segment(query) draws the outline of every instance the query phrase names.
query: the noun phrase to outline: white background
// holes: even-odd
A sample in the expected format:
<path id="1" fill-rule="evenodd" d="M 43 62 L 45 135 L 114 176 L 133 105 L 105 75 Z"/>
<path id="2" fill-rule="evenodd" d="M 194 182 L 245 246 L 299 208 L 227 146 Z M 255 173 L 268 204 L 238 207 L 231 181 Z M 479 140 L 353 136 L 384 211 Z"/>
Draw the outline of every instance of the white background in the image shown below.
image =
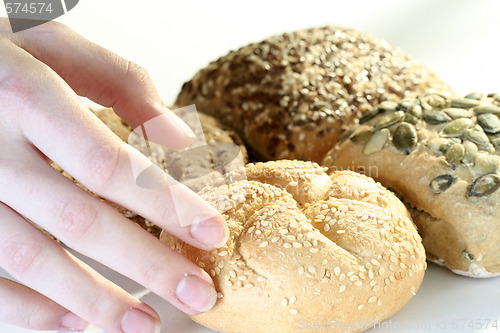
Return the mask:
<path id="1" fill-rule="evenodd" d="M 247 3 L 232 1 L 171 1 L 149 0 L 126 1 L 82 0 L 75 8 L 59 20 L 93 41 L 145 67 L 150 73 L 166 103 L 172 104 L 183 82 L 189 79 L 197 70 L 231 50 L 274 34 L 297 29 L 328 24 L 356 28 L 384 38 L 405 50 L 415 58 L 434 70 L 461 95 L 471 91 L 500 92 L 500 0 L 418 0 L 284 1 L 252 1 Z M 481 280 L 457 276 L 442 268 L 430 265 L 420 291 L 405 308 L 384 323 L 385 328 L 372 331 L 411 332 L 500 332 L 500 327 L 485 329 L 486 320 L 500 320 L 500 278 Z M 163 320 L 163 332 L 210 332 L 189 320 L 157 297 L 151 295 L 144 298 L 161 313 Z M 103 272 L 132 292 L 141 291 L 139 286 L 97 265 Z M 24 333 L 28 331 L 0 324 L 0 333 Z M 1 5 L 0 16 L 7 16 Z M 471 320 L 474 328 L 469 326 Z"/>

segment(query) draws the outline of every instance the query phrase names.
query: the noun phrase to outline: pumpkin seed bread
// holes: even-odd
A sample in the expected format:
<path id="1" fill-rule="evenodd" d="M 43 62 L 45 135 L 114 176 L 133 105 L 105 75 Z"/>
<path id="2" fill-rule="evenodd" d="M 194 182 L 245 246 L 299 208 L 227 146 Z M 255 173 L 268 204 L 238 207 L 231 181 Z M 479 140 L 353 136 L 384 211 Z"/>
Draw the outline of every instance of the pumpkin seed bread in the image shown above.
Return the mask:
<path id="1" fill-rule="evenodd" d="M 425 252 L 418 234 L 405 207 L 393 194 L 366 176 L 348 171 L 337 172 L 328 176 L 323 168 L 312 162 L 284 160 L 246 165 L 246 180 L 204 190 L 200 195 L 220 211 L 227 220 L 230 230 L 229 240 L 222 248 L 206 251 L 195 248 L 166 233 L 161 236 L 162 241 L 203 268 L 213 279 L 219 300 L 209 312 L 190 317 L 195 321 L 212 329 L 223 332 L 303 332 L 298 325 L 299 319 L 326 322 L 337 319 L 343 332 L 354 332 L 368 329 L 374 321 L 380 321 L 390 316 L 403 307 L 418 290 L 426 268 Z M 346 328 L 345 323 L 364 323 Z"/>
<path id="2" fill-rule="evenodd" d="M 177 106 L 193 104 L 235 130 L 245 142 L 253 160 L 301 159 L 319 162 L 325 154 L 336 142 L 340 135 L 355 119 L 372 110 L 373 106 L 385 100 L 390 101 L 431 90 L 450 91 L 449 87 L 427 68 L 415 62 L 404 52 L 385 41 L 368 34 L 349 29 L 327 26 L 277 35 L 263 41 L 245 46 L 222 57 L 197 73 L 191 81 L 185 83 L 176 101 Z"/>
<path id="3" fill-rule="evenodd" d="M 412 217 L 420 232 L 429 259 L 447 267 L 459 274 L 476 277 L 500 275 L 500 94 L 485 95 L 475 92 L 461 98 L 448 98 L 444 95 L 433 93 L 423 94 L 414 99 L 404 99 L 398 102 L 384 102 L 360 120 L 359 124 L 347 131 L 336 146 L 324 157 L 323 164 L 332 170 L 349 169 L 364 172 L 399 194 L 411 207 Z"/>

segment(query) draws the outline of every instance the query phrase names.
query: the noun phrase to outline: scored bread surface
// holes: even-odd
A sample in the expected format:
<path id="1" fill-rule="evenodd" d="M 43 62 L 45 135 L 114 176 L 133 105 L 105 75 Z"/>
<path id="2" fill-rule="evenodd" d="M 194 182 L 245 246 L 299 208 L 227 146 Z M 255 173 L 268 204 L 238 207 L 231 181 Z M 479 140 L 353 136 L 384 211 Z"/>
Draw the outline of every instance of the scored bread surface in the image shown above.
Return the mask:
<path id="1" fill-rule="evenodd" d="M 250 164 L 246 167 L 246 179 L 202 191 L 201 196 L 220 211 L 227 220 L 230 230 L 229 241 L 221 248 L 209 252 L 197 249 L 166 233 L 162 234 L 161 240 L 205 270 L 213 278 L 219 299 L 215 306 L 208 312 L 191 317 L 196 321 L 210 328 L 224 332 L 300 332 L 299 319 L 317 322 L 336 320 L 341 323 L 380 321 L 395 313 L 417 292 L 426 268 L 425 253 L 419 236 L 404 205 L 389 191 L 365 176 L 348 171 L 326 174 L 323 168 L 312 162 L 277 161 L 264 163 Z M 361 327 L 356 326 L 343 330 L 347 332 L 362 331 L 372 325 Z"/>

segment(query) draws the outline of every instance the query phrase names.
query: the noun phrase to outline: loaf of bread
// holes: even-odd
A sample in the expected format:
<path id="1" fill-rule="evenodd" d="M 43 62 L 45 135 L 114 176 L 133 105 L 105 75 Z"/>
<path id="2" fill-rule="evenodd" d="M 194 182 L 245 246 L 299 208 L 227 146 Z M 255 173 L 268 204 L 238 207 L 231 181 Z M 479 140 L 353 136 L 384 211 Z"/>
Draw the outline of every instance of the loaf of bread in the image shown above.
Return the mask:
<path id="1" fill-rule="evenodd" d="M 162 241 L 203 268 L 213 278 L 219 299 L 215 306 L 208 312 L 192 317 L 196 322 L 218 331 L 227 332 L 301 332 L 301 321 L 328 322 L 346 332 L 361 331 L 395 313 L 417 292 L 426 268 L 425 253 L 419 236 L 404 205 L 391 193 L 368 177 L 349 171 L 340 171 L 327 176 L 325 169 L 312 162 L 284 161 L 249 164 L 246 168 L 246 178 L 230 185 L 204 189 L 200 195 L 220 211 L 226 219 L 230 228 L 229 241 L 221 248 L 211 251 L 197 249 L 166 233 L 162 234 Z"/>
<path id="2" fill-rule="evenodd" d="M 415 99 L 405 99 L 397 103 L 382 103 L 373 113 L 361 120 L 359 125 L 346 132 L 339 144 L 328 153 L 323 162 L 330 170 L 349 169 L 363 172 L 377 180 L 400 195 L 411 208 L 413 219 L 421 235 L 429 259 L 447 267 L 459 274 L 477 277 L 486 277 L 500 274 L 500 181 L 499 167 L 500 161 L 500 96 L 496 94 L 485 96 L 480 93 L 472 93 L 463 98 L 447 98 L 441 94 L 429 93 L 420 95 Z"/>
<path id="3" fill-rule="evenodd" d="M 399 49 L 376 37 L 350 29 L 327 26 L 288 33 L 272 37 L 261 42 L 245 46 L 222 57 L 197 73 L 191 81 L 185 83 L 176 101 L 178 105 L 196 104 L 198 108 L 218 119 L 235 130 L 245 142 L 253 160 L 299 159 L 319 162 L 324 155 L 336 142 L 344 128 L 361 115 L 372 110 L 374 105 L 385 100 L 392 100 L 434 89 L 441 91 L 451 91 L 434 73 L 414 61 Z"/>

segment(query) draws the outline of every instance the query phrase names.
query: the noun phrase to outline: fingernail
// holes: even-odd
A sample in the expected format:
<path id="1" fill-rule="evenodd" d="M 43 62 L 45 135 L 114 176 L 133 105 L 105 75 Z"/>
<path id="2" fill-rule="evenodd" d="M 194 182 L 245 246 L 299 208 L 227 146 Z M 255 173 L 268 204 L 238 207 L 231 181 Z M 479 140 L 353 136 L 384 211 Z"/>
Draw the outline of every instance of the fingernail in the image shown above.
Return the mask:
<path id="1" fill-rule="evenodd" d="M 165 108 L 165 113 L 167 116 L 170 122 L 178 128 L 178 130 L 187 136 L 191 139 L 195 139 L 195 134 L 191 128 L 179 117 L 176 114 L 169 110 L 169 109 Z"/>
<path id="2" fill-rule="evenodd" d="M 227 225 L 218 218 L 213 218 L 194 223 L 190 227 L 190 233 L 192 237 L 202 244 L 207 246 L 214 247 L 218 248 L 225 244 L 228 240 L 229 232 Z"/>
<path id="3" fill-rule="evenodd" d="M 89 323 L 85 320 L 83 319 L 71 312 L 67 312 L 61 319 L 61 326 L 65 328 L 69 329 L 73 331 L 84 331 L 88 326 L 89 328 Z"/>
<path id="4" fill-rule="evenodd" d="M 161 329 L 160 322 L 144 312 L 135 308 L 131 308 L 133 309 L 128 310 L 122 320 L 121 325 L 121 330 L 125 333 L 159 333 Z"/>
<path id="5" fill-rule="evenodd" d="M 202 279 L 194 275 L 190 275 L 184 277 L 179 283 L 176 289 L 176 295 L 179 301 L 180 301 L 191 309 L 201 312 L 205 312 L 211 309 L 215 305 L 217 298 L 217 294 L 214 288 Z"/>

